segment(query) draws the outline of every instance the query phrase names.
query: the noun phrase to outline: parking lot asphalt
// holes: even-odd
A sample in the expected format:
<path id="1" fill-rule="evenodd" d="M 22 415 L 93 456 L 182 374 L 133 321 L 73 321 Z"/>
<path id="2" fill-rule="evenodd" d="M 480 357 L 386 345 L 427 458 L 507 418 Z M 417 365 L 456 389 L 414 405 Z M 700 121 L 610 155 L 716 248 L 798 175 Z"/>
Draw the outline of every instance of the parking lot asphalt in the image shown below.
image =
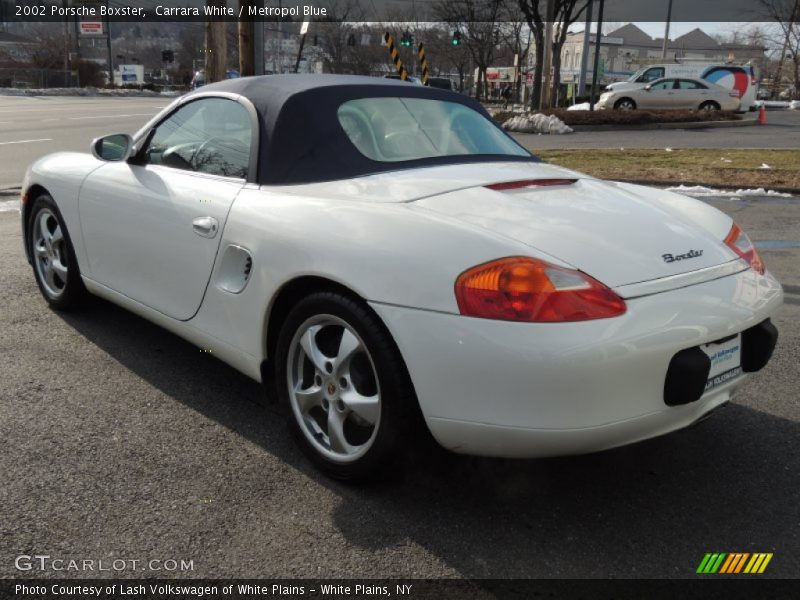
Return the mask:
<path id="1" fill-rule="evenodd" d="M 64 314 L 47 309 L 24 259 L 17 212 L 4 212 L 0 222 L 0 577 L 110 575 L 84 572 L 18 572 L 16 556 L 41 554 L 63 559 L 192 560 L 194 570 L 169 573 L 116 572 L 116 576 L 237 577 L 406 577 L 489 578 L 604 577 L 691 578 L 706 552 L 774 552 L 774 557 L 763 577 L 797 577 L 800 564 L 800 248 L 764 250 L 765 261 L 787 287 L 787 302 L 775 319 L 781 335 L 772 363 L 746 383 L 738 398 L 709 419 L 689 429 L 629 447 L 587 456 L 540 460 L 477 459 L 431 450 L 416 464 L 370 485 L 355 487 L 331 481 L 314 471 L 294 446 L 276 408 L 264 402 L 260 387 L 208 354 L 134 315 L 100 300 L 83 312 Z M 800 231 L 800 200 L 777 199 L 713 200 L 758 240 L 796 242 Z"/>

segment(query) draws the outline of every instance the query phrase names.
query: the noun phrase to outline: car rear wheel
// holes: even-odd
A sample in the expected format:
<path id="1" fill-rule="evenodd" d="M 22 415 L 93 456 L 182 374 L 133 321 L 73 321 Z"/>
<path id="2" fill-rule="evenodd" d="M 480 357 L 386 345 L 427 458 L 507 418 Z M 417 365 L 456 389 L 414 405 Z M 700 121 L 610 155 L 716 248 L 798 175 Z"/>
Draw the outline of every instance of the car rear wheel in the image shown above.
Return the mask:
<path id="1" fill-rule="evenodd" d="M 718 111 L 721 109 L 720 105 L 715 102 L 711 101 L 706 101 L 700 105 L 699 110 L 704 111 Z"/>
<path id="2" fill-rule="evenodd" d="M 276 379 L 279 396 L 287 407 L 289 425 L 304 453 L 323 471 L 333 477 L 346 480 L 361 480 L 374 474 L 398 456 L 400 448 L 399 440 L 401 433 L 408 428 L 410 408 L 415 400 L 409 378 L 399 353 L 385 328 L 373 311 L 361 301 L 333 292 L 319 292 L 304 298 L 289 313 L 279 335 L 276 352 Z"/>
<path id="3" fill-rule="evenodd" d="M 617 110 L 625 111 L 636 110 L 636 103 L 630 98 L 622 98 L 615 103 L 613 107 Z"/>
<path id="4" fill-rule="evenodd" d="M 87 293 L 82 281 L 70 237 L 61 215 L 52 198 L 45 193 L 36 198 L 31 209 L 31 216 L 28 222 L 28 240 L 35 278 L 38 286 L 45 299 L 53 308 L 64 310 L 75 308 L 84 303 Z"/>

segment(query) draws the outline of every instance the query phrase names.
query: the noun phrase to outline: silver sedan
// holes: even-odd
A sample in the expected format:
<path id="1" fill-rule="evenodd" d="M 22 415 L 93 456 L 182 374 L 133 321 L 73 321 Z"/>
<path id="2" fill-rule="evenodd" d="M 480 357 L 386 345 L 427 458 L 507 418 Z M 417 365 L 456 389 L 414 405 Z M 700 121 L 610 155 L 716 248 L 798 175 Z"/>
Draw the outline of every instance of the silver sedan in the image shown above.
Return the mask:
<path id="1" fill-rule="evenodd" d="M 632 110 L 677 109 L 722 110 L 737 111 L 740 106 L 740 99 L 737 92 L 703 80 L 688 78 L 662 78 L 640 88 L 606 92 L 601 95 L 598 105 L 599 109 Z"/>

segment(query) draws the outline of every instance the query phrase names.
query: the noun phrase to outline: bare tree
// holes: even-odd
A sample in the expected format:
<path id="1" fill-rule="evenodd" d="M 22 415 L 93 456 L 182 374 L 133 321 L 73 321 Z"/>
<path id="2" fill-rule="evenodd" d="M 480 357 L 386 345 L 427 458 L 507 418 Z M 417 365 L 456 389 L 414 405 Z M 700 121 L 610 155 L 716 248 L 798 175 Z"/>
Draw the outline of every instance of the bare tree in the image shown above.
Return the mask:
<path id="1" fill-rule="evenodd" d="M 782 50 L 773 83 L 773 91 L 777 92 L 784 74 L 785 64 L 787 60 L 791 62 L 789 78 L 793 87 L 792 95 L 794 99 L 800 99 L 800 0 L 758 0 L 766 9 L 769 15 L 776 21 L 780 28 L 782 40 Z"/>
<path id="2" fill-rule="evenodd" d="M 557 25 L 553 42 L 553 89 L 557 94 L 560 87 L 560 76 L 562 55 L 562 49 L 568 35 L 569 29 L 581 16 L 587 8 L 591 0 L 556 0 L 555 5 L 556 10 L 555 14 Z M 551 95 L 551 104 L 553 101 L 553 95 Z"/>
<path id="3" fill-rule="evenodd" d="M 544 35 L 545 27 L 543 19 L 542 11 L 544 0 L 519 0 L 519 5 L 524 15 L 532 36 L 535 60 L 533 78 L 533 83 L 530 101 L 530 106 L 532 110 L 538 109 L 541 101 L 542 85 L 544 62 Z"/>
<path id="4" fill-rule="evenodd" d="M 521 77 L 522 73 L 522 65 L 527 64 L 527 58 L 531 48 L 533 37 L 525 19 L 522 15 L 517 4 L 513 3 L 506 6 L 503 22 L 499 28 L 503 48 L 509 55 L 507 60 L 510 64 L 514 64 L 514 57 L 516 57 L 516 79 L 514 83 L 515 92 L 519 101 L 520 91 L 524 81 Z"/>
<path id="5" fill-rule="evenodd" d="M 441 0 L 433 7 L 438 19 L 446 23 L 460 32 L 462 42 L 469 51 L 473 61 L 478 70 L 475 86 L 475 95 L 477 99 L 483 98 L 485 93 L 487 68 L 492 64 L 499 42 L 498 22 L 505 4 L 506 0 Z"/>

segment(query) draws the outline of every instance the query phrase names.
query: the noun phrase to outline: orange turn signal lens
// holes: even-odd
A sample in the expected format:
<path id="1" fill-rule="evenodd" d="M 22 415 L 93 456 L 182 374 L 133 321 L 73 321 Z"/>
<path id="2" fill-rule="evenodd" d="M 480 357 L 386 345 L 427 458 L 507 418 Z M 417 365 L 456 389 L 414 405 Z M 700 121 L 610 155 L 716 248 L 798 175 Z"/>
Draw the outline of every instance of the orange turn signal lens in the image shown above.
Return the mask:
<path id="1" fill-rule="evenodd" d="M 625 301 L 603 284 L 580 271 L 559 267 L 540 260 L 526 257 L 512 257 L 497 260 L 474 267 L 461 274 L 455 284 L 456 297 L 461 315 L 490 319 L 535 322 L 557 322 L 580 321 L 614 317 L 626 313 Z"/>
<path id="2" fill-rule="evenodd" d="M 766 269 L 765 265 L 749 237 L 739 226 L 734 223 L 730 231 L 724 240 L 724 243 L 749 264 L 757 272 L 762 275 L 765 273 Z"/>

